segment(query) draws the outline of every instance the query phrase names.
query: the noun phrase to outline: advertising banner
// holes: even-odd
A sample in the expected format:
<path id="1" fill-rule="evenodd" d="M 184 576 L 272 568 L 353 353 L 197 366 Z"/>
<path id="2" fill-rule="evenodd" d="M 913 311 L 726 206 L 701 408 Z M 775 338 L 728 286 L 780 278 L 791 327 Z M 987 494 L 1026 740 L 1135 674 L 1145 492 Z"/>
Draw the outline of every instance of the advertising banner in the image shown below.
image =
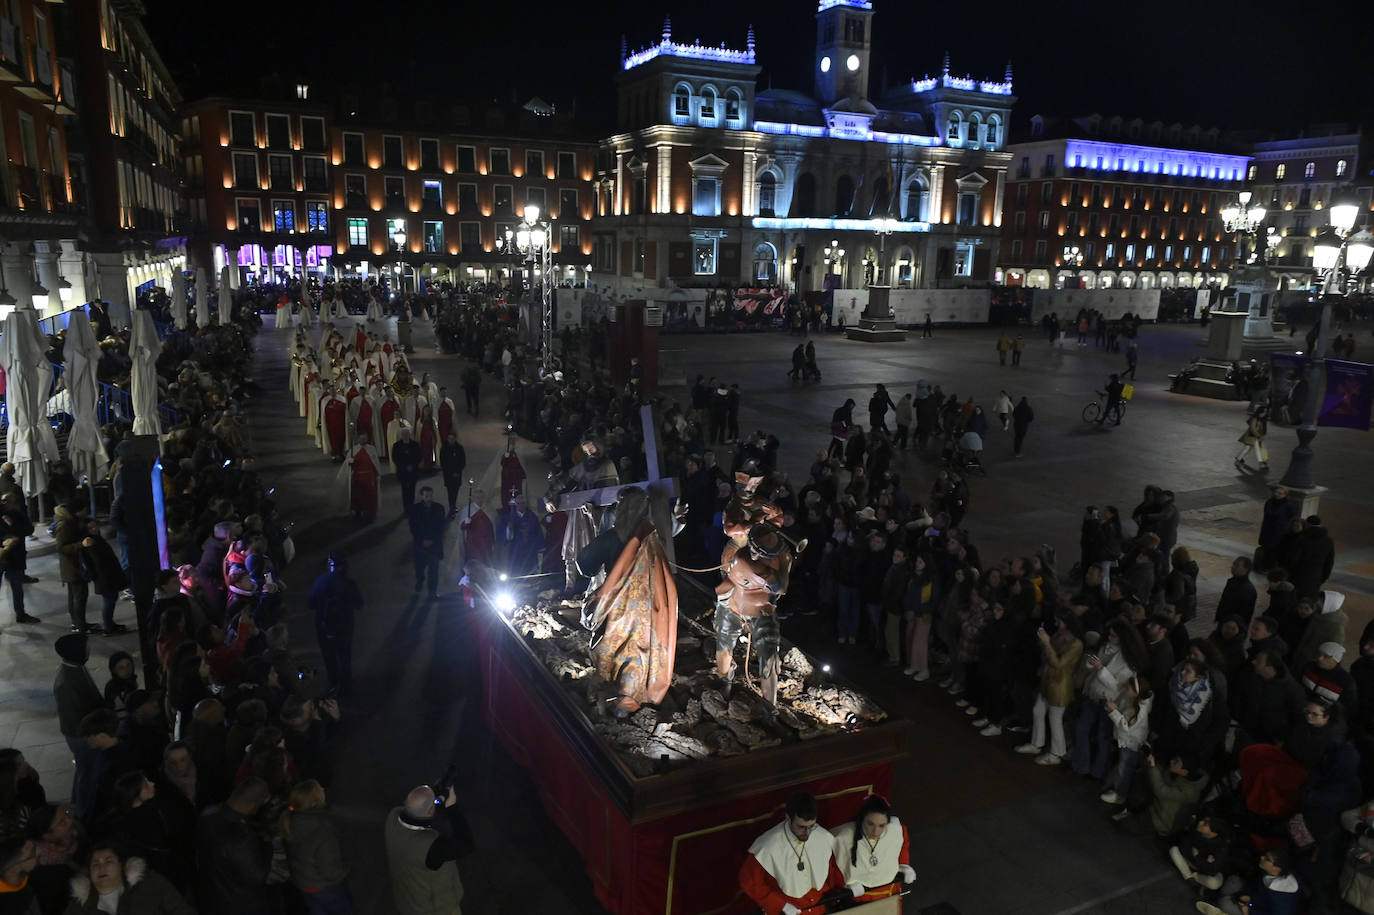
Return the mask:
<path id="1" fill-rule="evenodd" d="M 1318 414 L 1318 425 L 1358 429 L 1368 431 L 1370 427 L 1371 402 L 1374 398 L 1374 391 L 1371 386 L 1374 378 L 1371 365 L 1340 360 L 1327 359 L 1325 393 Z"/>

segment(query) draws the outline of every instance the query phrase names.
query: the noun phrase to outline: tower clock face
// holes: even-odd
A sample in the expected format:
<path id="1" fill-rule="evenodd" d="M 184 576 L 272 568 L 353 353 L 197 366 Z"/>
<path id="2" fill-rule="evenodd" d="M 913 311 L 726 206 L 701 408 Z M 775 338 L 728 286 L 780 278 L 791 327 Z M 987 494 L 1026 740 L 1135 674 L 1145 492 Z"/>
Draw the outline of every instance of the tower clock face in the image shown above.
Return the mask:
<path id="1" fill-rule="evenodd" d="M 831 67 L 831 58 L 828 56 L 823 56 L 820 62 L 820 69 L 822 73 L 828 73 Z"/>
<path id="2" fill-rule="evenodd" d="M 850 72 L 854 72 L 858 70 L 860 66 L 860 58 L 856 55 L 852 54 L 847 58 L 846 65 Z"/>

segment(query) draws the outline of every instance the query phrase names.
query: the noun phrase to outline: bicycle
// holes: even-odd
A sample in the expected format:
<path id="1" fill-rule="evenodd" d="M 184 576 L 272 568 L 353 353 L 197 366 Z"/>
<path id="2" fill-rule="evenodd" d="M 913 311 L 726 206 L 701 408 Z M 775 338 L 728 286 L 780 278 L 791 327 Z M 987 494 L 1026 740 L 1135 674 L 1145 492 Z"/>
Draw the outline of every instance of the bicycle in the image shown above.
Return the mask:
<path id="1" fill-rule="evenodd" d="M 1082 417 L 1085 423 L 1099 423 L 1103 421 L 1104 408 L 1101 402 L 1107 396 L 1105 391 L 1096 391 L 1099 400 L 1094 400 L 1083 408 Z M 1112 408 L 1106 419 L 1112 421 L 1114 425 L 1119 425 L 1124 417 L 1127 402 L 1123 399 L 1117 402 Z"/>

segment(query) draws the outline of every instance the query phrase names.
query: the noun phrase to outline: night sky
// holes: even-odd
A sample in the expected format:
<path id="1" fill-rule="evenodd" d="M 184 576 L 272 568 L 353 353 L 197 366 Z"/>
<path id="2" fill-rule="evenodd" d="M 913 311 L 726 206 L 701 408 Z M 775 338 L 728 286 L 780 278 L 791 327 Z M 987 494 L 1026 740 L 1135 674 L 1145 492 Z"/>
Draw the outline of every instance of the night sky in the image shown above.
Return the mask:
<path id="1" fill-rule="evenodd" d="M 999 79 L 1009 58 L 1015 69 L 1018 126 L 1035 113 L 1069 115 L 1095 112 L 1241 130 L 1258 136 L 1293 135 L 1305 126 L 1329 121 L 1370 122 L 1374 107 L 1360 37 L 1368 33 L 1350 18 L 1353 7 L 1322 0 L 1303 3 L 1134 2 L 1058 3 L 1003 0 L 943 4 L 928 0 L 875 0 L 873 80 L 891 83 L 937 71 L 947 49 L 955 74 Z M 566 105 L 576 96 L 579 113 L 602 106 L 613 114 L 613 84 L 622 32 L 633 50 L 658 39 L 664 14 L 672 15 L 674 40 L 743 48 L 748 24 L 756 30 L 761 87 L 808 89 L 815 35 L 814 0 L 661 0 L 604 0 L 598 3 L 364 3 L 357 0 L 238 0 L 234 2 L 146 0 L 148 29 L 187 98 L 213 94 L 254 93 L 259 75 L 275 72 L 293 84 L 302 75 L 312 83 L 420 85 L 426 93 L 503 97 L 537 95 Z M 1303 13 L 1315 21 L 1305 28 L 1296 18 Z"/>

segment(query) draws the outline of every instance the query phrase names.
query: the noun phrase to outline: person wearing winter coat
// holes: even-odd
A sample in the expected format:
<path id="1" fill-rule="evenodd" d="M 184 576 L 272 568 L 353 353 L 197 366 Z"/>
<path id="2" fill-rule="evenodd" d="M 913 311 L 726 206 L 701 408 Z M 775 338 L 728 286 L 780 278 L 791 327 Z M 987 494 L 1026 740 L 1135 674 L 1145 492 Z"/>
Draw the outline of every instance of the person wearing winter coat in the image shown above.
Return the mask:
<path id="1" fill-rule="evenodd" d="M 1032 729 L 1029 741 L 1017 747 L 1016 752 L 1026 755 L 1035 755 L 1037 765 L 1052 766 L 1062 763 L 1067 753 L 1063 724 L 1064 714 L 1073 697 L 1073 673 L 1083 652 L 1083 642 L 1079 634 L 1078 622 L 1071 612 L 1060 610 L 1053 619 L 1053 632 L 1043 624 L 1036 632 L 1041 648 L 1040 686 L 1032 712 Z M 1049 746 L 1046 752 L 1046 724 L 1049 728 Z"/>
<path id="2" fill-rule="evenodd" d="M 148 867 L 143 859 L 135 857 L 121 858 L 118 849 L 111 844 L 96 842 L 91 849 L 89 863 L 85 873 L 72 878 L 72 897 L 64 915 L 103 915 L 108 912 L 117 915 L 195 915 L 195 909 L 184 900 L 169 881 Z"/>
<path id="3" fill-rule="evenodd" d="M 902 450 L 907 450 L 909 440 L 910 428 L 913 422 L 914 410 L 912 395 L 909 393 L 904 395 L 896 404 L 894 411 L 896 430 L 893 442 L 893 447 Z"/>
<path id="4" fill-rule="evenodd" d="M 1297 876 L 1293 873 L 1290 855 L 1284 848 L 1272 848 L 1262 854 L 1259 860 L 1259 879 L 1248 887 L 1240 878 L 1233 876 L 1228 878 L 1222 889 L 1222 895 L 1215 904 L 1205 901 L 1195 902 L 1197 911 L 1206 915 L 1240 915 L 1243 911 L 1247 915 L 1300 915 L 1303 901 Z"/>
<path id="5" fill-rule="evenodd" d="M 280 832 L 285 842 L 292 883 L 301 891 L 309 915 L 351 915 L 353 908 L 346 880 L 348 872 L 342 857 L 337 828 L 327 812 L 325 791 L 315 779 L 307 779 L 292 787 L 288 809 L 280 817 Z"/>
<path id="6" fill-rule="evenodd" d="M 114 635 L 128 631 L 128 626 L 114 622 L 114 611 L 121 594 L 129 585 L 128 579 L 110 543 L 102 536 L 99 523 L 90 519 L 86 524 L 88 546 L 83 546 L 87 568 L 93 573 L 90 583 L 93 589 L 102 599 L 101 615 L 103 632 L 107 635 Z"/>
<path id="7" fill-rule="evenodd" d="M 991 616 L 983 630 L 980 642 L 977 670 L 978 698 L 982 714 L 973 721 L 981 736 L 990 737 L 999 736 L 1002 732 L 1002 724 L 1012 713 L 1012 680 L 1015 664 L 1015 644 L 1021 633 L 1021 620 L 1000 600 L 994 599 L 991 608 Z"/>
<path id="8" fill-rule="evenodd" d="M 87 533 L 86 526 L 68 506 L 60 505 L 55 508 L 55 525 L 54 536 L 59 558 L 59 575 L 66 588 L 69 615 L 73 632 L 88 632 L 91 628 L 86 620 L 86 612 L 89 595 L 88 579 L 83 574 L 79 555 L 83 549 L 93 546 L 94 542 Z"/>
<path id="9" fill-rule="evenodd" d="M 1260 531 L 1258 539 L 1259 547 L 1258 555 L 1259 571 L 1266 571 L 1278 563 L 1278 550 L 1281 542 L 1290 529 L 1292 521 L 1298 517 L 1301 506 L 1295 501 L 1288 498 L 1289 494 L 1287 487 L 1280 485 L 1274 487 L 1271 497 L 1264 504 Z"/>
<path id="10" fill-rule="evenodd" d="M 1138 633 L 1130 622 L 1118 617 L 1108 625 L 1106 637 L 1094 652 L 1085 656 L 1087 678 L 1083 686 L 1071 767 L 1077 775 L 1090 775 L 1100 782 L 1106 778 L 1110 764 L 1114 727 L 1106 704 L 1119 698 L 1127 681 L 1145 672 L 1148 664 L 1148 654 Z"/>
<path id="11" fill-rule="evenodd" d="M 1303 530 L 1297 535 L 1295 554 L 1289 561 L 1288 570 L 1299 597 L 1315 596 L 1331 575 L 1334 564 L 1334 544 L 1330 535 L 1317 514 L 1307 517 Z"/>
<path id="12" fill-rule="evenodd" d="M 1164 603 L 1173 605 L 1181 615 L 1184 622 L 1190 621 L 1196 615 L 1197 605 L 1197 578 L 1199 571 L 1198 565 L 1192 558 L 1186 547 L 1179 546 L 1173 550 L 1170 557 L 1171 569 L 1164 582 Z"/>
<path id="13" fill-rule="evenodd" d="M 1187 754 L 1176 754 L 1170 760 L 1166 768 L 1158 765 L 1152 752 L 1146 759 L 1146 769 L 1152 800 L 1150 806 L 1135 820 L 1135 831 L 1150 831 L 1159 836 L 1171 836 L 1186 828 L 1199 807 L 1209 779 L 1204 767 L 1197 757 Z M 1114 816 L 1124 820 L 1128 817 L 1123 811 Z"/>
<path id="14" fill-rule="evenodd" d="M 1223 588 L 1215 613 L 1216 620 L 1221 620 L 1228 616 L 1236 616 L 1242 619 L 1247 626 L 1254 614 L 1257 598 L 1257 592 L 1250 580 L 1252 565 L 1250 557 L 1241 556 L 1234 559 L 1231 568 L 1231 575 Z M 1196 596 L 1194 587 L 1194 601 Z"/>
<path id="15" fill-rule="evenodd" d="M 1108 699 L 1105 704 L 1113 729 L 1113 738 L 1117 748 L 1117 762 L 1110 776 L 1110 787 L 1099 796 L 1100 800 L 1111 805 L 1124 805 L 1140 761 L 1140 755 L 1149 735 L 1149 725 L 1154 698 L 1148 680 L 1133 675 L 1124 685 L 1117 700 Z"/>
<path id="16" fill-rule="evenodd" d="M 1285 666 L 1281 656 L 1270 650 L 1260 650 L 1235 678 L 1232 685 L 1230 710 L 1237 726 L 1236 745 L 1238 749 L 1252 743 L 1275 743 L 1285 739 L 1302 720 L 1306 692 Z"/>
<path id="17" fill-rule="evenodd" d="M 1224 819 L 1218 816 L 1200 816 L 1190 831 L 1169 849 L 1169 857 L 1185 880 L 1214 891 L 1222 888 L 1225 878 L 1224 870 L 1228 862 L 1229 830 Z"/>
<path id="18" fill-rule="evenodd" d="M 1332 642 L 1345 645 L 1348 617 L 1342 608 L 1345 600 L 1344 593 L 1332 591 L 1322 591 L 1314 603 L 1319 603 L 1318 612 L 1311 616 L 1293 650 L 1292 665 L 1294 670 L 1301 671 L 1318 656 L 1320 647 L 1323 643 Z"/>

